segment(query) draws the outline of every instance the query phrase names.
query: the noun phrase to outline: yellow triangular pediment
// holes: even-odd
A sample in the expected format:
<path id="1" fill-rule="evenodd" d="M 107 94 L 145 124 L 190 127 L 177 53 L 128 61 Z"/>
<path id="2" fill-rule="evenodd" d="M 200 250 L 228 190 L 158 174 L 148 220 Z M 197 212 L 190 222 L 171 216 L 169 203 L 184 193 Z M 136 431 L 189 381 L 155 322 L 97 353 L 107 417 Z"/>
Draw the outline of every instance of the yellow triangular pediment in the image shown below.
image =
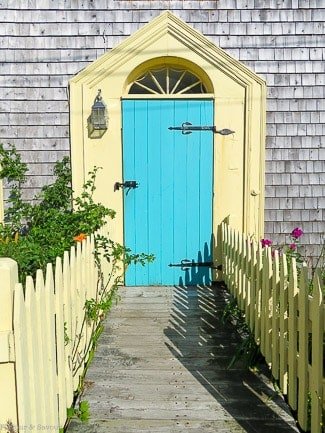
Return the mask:
<path id="1" fill-rule="evenodd" d="M 185 50 L 194 52 L 206 62 L 221 70 L 235 79 L 246 84 L 253 80 L 264 84 L 264 80 L 247 67 L 210 41 L 206 37 L 169 11 L 165 11 L 160 15 L 134 33 L 117 46 L 104 54 L 70 80 L 72 83 L 86 84 L 91 88 L 98 85 L 103 79 L 111 75 L 131 59 L 138 56 L 142 57 L 144 52 L 150 53 L 151 57 L 177 57 L 177 51 L 172 48 L 181 44 Z M 157 50 L 157 43 L 160 44 Z M 154 51 L 151 47 L 155 47 Z"/>

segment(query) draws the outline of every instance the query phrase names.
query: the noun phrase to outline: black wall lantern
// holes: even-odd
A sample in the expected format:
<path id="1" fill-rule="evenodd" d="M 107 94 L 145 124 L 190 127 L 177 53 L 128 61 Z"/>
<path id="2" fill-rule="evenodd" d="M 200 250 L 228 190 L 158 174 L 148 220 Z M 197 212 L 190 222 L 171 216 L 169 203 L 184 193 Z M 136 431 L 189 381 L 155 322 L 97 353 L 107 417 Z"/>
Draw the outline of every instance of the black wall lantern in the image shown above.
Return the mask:
<path id="1" fill-rule="evenodd" d="M 88 136 L 91 138 L 101 138 L 107 130 L 108 126 L 107 109 L 105 104 L 101 95 L 101 89 L 99 89 L 91 110 L 91 114 L 88 119 Z"/>

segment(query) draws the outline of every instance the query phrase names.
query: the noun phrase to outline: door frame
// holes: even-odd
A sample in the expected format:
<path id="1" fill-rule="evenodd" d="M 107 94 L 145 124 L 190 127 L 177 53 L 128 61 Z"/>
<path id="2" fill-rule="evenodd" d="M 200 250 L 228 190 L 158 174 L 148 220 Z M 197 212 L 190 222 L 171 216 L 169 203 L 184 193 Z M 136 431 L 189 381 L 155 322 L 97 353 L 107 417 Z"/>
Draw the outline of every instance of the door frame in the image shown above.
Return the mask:
<path id="1" fill-rule="evenodd" d="M 111 238 L 123 244 L 123 204 L 122 195 L 113 192 L 113 183 L 122 179 L 121 97 L 128 97 L 128 88 L 135 75 L 153 64 L 172 64 L 190 68 L 208 84 L 208 90 L 214 99 L 215 115 L 214 123 L 218 129 L 228 128 L 235 131 L 235 135 L 226 137 L 214 135 L 214 201 L 213 208 L 216 248 L 214 256 L 218 262 L 221 256 L 221 244 L 218 239 L 220 233 L 219 228 L 222 221 L 228 220 L 234 228 L 254 235 L 258 238 L 264 234 L 264 188 L 266 93 L 265 81 L 242 63 L 229 55 L 183 21 L 167 10 L 144 26 L 113 49 L 102 56 L 70 80 L 70 126 L 73 187 L 76 194 L 80 193 L 88 173 L 95 166 L 103 167 L 97 178 L 97 188 L 94 198 L 105 205 L 116 210 L 117 216 L 109 229 Z M 107 132 L 100 139 L 93 139 L 88 136 L 87 123 L 91 108 L 100 87 L 103 99 L 107 106 L 109 122 Z"/>

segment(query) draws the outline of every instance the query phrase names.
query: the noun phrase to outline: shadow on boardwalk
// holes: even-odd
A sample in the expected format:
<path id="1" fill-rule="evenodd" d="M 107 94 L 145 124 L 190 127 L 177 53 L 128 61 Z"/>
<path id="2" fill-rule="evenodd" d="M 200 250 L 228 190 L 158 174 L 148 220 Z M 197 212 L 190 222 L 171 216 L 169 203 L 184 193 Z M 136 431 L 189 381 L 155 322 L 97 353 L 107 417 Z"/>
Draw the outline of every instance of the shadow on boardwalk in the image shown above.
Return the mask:
<path id="1" fill-rule="evenodd" d="M 178 286 L 174 287 L 127 287 L 120 290 L 121 300 L 108 317 L 93 361 L 86 375 L 85 390 L 82 399 L 89 401 L 91 417 L 87 425 L 73 420 L 68 428 L 69 433 L 184 433 L 290 433 L 297 432 L 294 422 L 283 401 L 269 385 L 263 374 L 257 375 L 237 364 L 228 371 L 227 367 L 240 341 L 238 334 L 232 325 L 222 323 L 222 313 L 225 302 L 223 286 L 203 286 L 189 287 Z"/>
<path id="2" fill-rule="evenodd" d="M 247 433 L 265 432 L 270 433 L 293 432 L 297 431 L 286 404 L 275 391 L 268 377 L 269 373 L 267 366 L 260 366 L 258 373 L 246 368 L 244 361 L 239 358 L 231 368 L 228 367 L 241 341 L 239 335 L 234 326 L 222 320 L 223 311 L 226 304 L 227 293 L 224 285 L 220 284 L 212 287 L 200 286 L 187 288 L 183 286 L 176 287 L 171 315 L 171 325 L 163 331 L 170 342 L 165 343 L 172 353 L 215 399 L 243 428 Z"/>

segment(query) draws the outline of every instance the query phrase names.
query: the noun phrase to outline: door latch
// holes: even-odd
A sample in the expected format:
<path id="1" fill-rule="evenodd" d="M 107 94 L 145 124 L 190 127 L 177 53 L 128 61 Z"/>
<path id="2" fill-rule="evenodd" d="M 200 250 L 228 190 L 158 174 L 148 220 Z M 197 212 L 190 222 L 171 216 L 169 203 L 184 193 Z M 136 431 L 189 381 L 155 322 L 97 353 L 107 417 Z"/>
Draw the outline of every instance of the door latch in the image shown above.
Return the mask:
<path id="1" fill-rule="evenodd" d="M 172 267 L 180 267 L 182 271 L 188 270 L 189 269 L 193 267 L 206 267 L 214 269 L 221 270 L 220 264 L 219 266 L 215 266 L 214 263 L 215 262 L 195 262 L 191 260 L 187 259 L 183 259 L 180 263 L 174 264 L 171 263 L 167 266 Z"/>
<path id="2" fill-rule="evenodd" d="M 126 193 L 127 195 L 131 188 L 132 189 L 138 188 L 139 184 L 139 183 L 133 180 L 131 181 L 119 182 L 115 182 L 114 187 L 114 192 L 119 190 L 122 189 L 127 189 Z"/>
<path id="3" fill-rule="evenodd" d="M 182 134 L 191 134 L 193 130 L 194 131 L 211 131 L 217 134 L 224 135 L 224 136 L 232 134 L 235 132 L 231 130 L 226 128 L 219 130 L 217 130 L 216 126 L 194 126 L 189 122 L 183 122 L 181 126 L 172 126 L 167 129 L 172 130 L 178 130 L 182 131 Z"/>

